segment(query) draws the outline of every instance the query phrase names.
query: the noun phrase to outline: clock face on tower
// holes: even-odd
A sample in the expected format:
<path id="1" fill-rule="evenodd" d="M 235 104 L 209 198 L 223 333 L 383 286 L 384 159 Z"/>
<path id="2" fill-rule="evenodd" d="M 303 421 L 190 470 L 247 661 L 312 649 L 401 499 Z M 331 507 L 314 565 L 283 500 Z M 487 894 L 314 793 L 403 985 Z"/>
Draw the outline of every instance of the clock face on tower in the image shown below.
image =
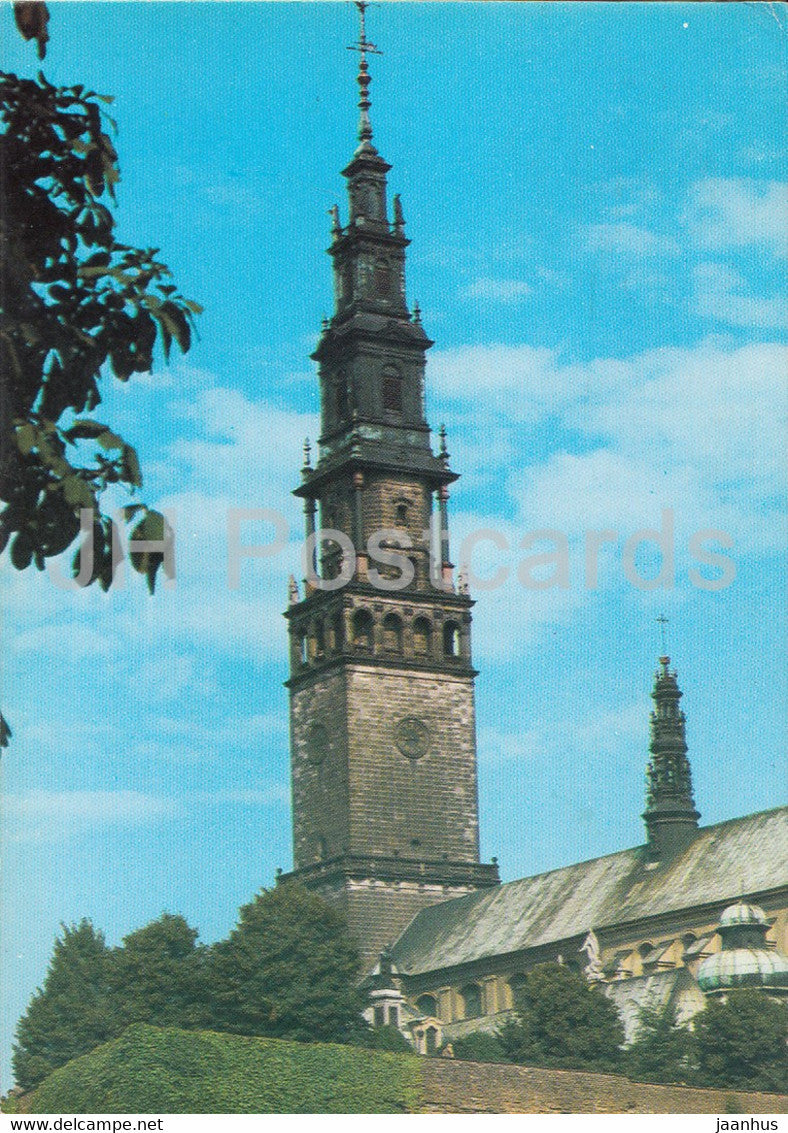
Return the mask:
<path id="1" fill-rule="evenodd" d="M 424 721 L 416 717 L 409 716 L 400 720 L 395 728 L 395 742 L 399 751 L 409 759 L 418 759 L 424 756 L 428 750 L 430 735 L 429 730 Z"/>

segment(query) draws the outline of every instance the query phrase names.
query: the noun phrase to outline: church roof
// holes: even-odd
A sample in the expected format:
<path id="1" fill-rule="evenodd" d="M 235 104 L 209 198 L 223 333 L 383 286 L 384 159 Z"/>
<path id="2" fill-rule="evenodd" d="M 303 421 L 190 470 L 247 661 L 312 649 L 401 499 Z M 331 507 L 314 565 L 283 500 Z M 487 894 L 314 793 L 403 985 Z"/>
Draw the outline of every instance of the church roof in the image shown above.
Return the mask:
<path id="1" fill-rule="evenodd" d="M 426 908 L 415 917 L 394 946 L 393 955 L 402 974 L 411 975 L 462 965 L 488 957 L 525 950 L 626 923 L 676 913 L 699 905 L 725 906 L 740 897 L 744 886 L 749 894 L 762 893 L 788 886 L 788 806 L 701 828 L 687 848 L 667 862 L 650 868 L 642 846 L 519 880 Z"/>

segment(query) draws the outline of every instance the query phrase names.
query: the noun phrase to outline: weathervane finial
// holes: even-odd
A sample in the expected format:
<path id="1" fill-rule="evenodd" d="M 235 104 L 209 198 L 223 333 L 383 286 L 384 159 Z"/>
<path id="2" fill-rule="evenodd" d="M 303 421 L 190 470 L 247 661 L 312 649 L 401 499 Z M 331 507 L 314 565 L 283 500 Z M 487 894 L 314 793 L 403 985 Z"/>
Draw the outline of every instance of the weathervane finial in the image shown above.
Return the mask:
<path id="1" fill-rule="evenodd" d="M 660 625 L 661 645 L 662 656 L 660 660 L 667 655 L 666 632 L 666 627 L 669 623 L 669 620 L 664 613 L 660 613 L 660 615 L 656 618 L 656 622 Z"/>
<path id="2" fill-rule="evenodd" d="M 360 64 L 357 78 L 360 94 L 358 106 L 360 113 L 358 133 L 359 140 L 362 145 L 369 144 L 373 135 L 369 114 L 371 103 L 368 90 L 371 78 L 368 72 L 367 54 L 382 54 L 375 45 L 366 38 L 365 12 L 368 5 L 367 0 L 354 0 L 359 13 L 360 25 L 359 39 L 357 43 L 347 46 L 349 50 L 359 51 L 360 55 Z"/>

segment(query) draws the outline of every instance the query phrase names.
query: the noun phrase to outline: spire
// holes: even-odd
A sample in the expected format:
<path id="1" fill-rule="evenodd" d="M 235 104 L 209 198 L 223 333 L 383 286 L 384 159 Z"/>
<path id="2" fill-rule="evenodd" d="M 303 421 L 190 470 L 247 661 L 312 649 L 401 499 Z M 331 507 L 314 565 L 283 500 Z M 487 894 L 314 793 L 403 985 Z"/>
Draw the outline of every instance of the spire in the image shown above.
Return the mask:
<path id="1" fill-rule="evenodd" d="M 651 758 L 647 767 L 647 804 L 643 817 L 647 826 L 649 856 L 653 861 L 669 857 L 687 847 L 697 829 L 699 814 L 695 808 L 685 734 L 685 717 L 679 705 L 682 694 L 678 687 L 676 671 L 669 669 L 670 659 L 666 654 L 659 657 L 660 669 L 656 672 L 654 687 L 651 695 L 655 705 L 650 717 L 651 742 L 650 747 Z"/>
<path id="2" fill-rule="evenodd" d="M 371 141 L 373 135 L 369 112 L 371 101 L 369 97 L 369 87 L 371 80 L 368 69 L 367 54 L 382 54 L 377 47 L 366 38 L 365 13 L 368 3 L 364 0 L 354 0 L 359 13 L 360 32 L 358 42 L 347 49 L 358 51 L 360 55 L 359 72 L 357 78 L 359 89 L 359 115 L 358 138 L 360 143 L 359 150 L 372 150 Z"/>

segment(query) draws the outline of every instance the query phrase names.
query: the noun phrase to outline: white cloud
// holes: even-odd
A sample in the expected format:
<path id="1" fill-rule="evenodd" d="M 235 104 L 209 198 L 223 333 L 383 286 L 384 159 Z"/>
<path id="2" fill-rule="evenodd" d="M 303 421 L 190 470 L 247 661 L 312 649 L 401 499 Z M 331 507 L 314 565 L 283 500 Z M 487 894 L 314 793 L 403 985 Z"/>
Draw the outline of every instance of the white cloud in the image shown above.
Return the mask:
<path id="1" fill-rule="evenodd" d="M 452 446 L 460 448 L 466 435 L 477 445 L 481 422 L 466 412 L 482 386 L 500 397 L 502 411 L 484 424 L 486 471 L 498 484 L 496 497 L 522 531 L 554 526 L 576 541 L 590 528 L 614 528 L 623 539 L 642 527 L 660 527 L 662 508 L 672 508 L 685 547 L 688 534 L 702 528 L 718 528 L 734 536 L 738 553 L 755 553 L 780 547 L 784 532 L 776 501 L 782 493 L 786 410 L 785 374 L 788 369 L 788 348 L 775 343 L 736 347 L 722 340 L 708 339 L 686 348 L 665 348 L 622 359 L 597 359 L 582 365 L 562 365 L 556 353 L 525 347 L 475 347 L 445 353 L 438 366 L 442 387 L 456 402 Z M 551 410 L 555 424 L 548 451 L 529 458 L 528 436 L 532 423 Z M 512 466 L 512 453 L 523 453 L 522 466 Z M 467 522 L 484 522 L 474 514 Z"/>
<path id="2" fill-rule="evenodd" d="M 12 842 L 51 842 L 85 835 L 105 828 L 138 826 L 172 817 L 177 812 L 178 804 L 172 799 L 142 793 L 132 790 L 106 791 L 52 791 L 34 790 L 23 794 L 6 796 L 3 805 L 8 823 L 8 836 Z"/>
<path id="3" fill-rule="evenodd" d="M 616 255 L 638 257 L 665 256 L 676 256 L 680 254 L 680 246 L 672 237 L 658 233 L 631 222 L 621 221 L 615 223 L 599 223 L 586 226 L 582 233 L 586 250 L 590 252 L 612 253 Z"/>
<path id="4" fill-rule="evenodd" d="M 549 396 L 549 389 L 545 387 L 555 369 L 556 353 L 548 348 L 537 348 L 526 345 L 514 346 L 491 344 L 437 351 L 430 359 L 429 384 L 436 396 L 449 399 L 481 401 L 480 394 L 484 395 L 485 407 L 522 420 L 537 420 Z M 498 396 L 505 400 L 497 402 Z"/>
<path id="5" fill-rule="evenodd" d="M 559 757 L 562 761 L 581 758 L 585 767 L 592 766 L 595 759 L 613 757 L 628 759 L 633 743 L 642 742 L 647 732 L 651 704 L 647 697 L 626 705 L 609 710 L 597 708 L 590 722 L 581 710 L 576 718 L 565 716 L 559 719 L 552 718 L 542 724 L 512 733 L 497 727 L 480 728 L 478 743 L 479 758 L 485 764 L 510 761 L 531 762 L 548 760 L 552 757 Z"/>
<path id="6" fill-rule="evenodd" d="M 209 792 L 199 796 L 199 801 L 210 805 L 223 806 L 251 806 L 266 807 L 274 805 L 287 805 L 291 802 L 289 783 L 273 783 L 262 789 L 251 788 L 247 789 L 231 788 Z"/>
<path id="7" fill-rule="evenodd" d="M 738 178 L 711 178 L 699 182 L 692 187 L 684 219 L 690 233 L 701 246 L 718 250 L 729 250 L 747 247 L 764 247 L 779 255 L 788 255 L 788 183 Z"/>
<path id="8" fill-rule="evenodd" d="M 497 279 L 486 277 L 479 277 L 460 291 L 461 297 L 468 299 L 477 299 L 508 303 L 516 303 L 528 298 L 534 290 L 525 280 L 513 279 Z"/>
<path id="9" fill-rule="evenodd" d="M 694 272 L 695 291 L 694 302 L 696 314 L 735 326 L 777 328 L 788 328 L 788 302 L 785 295 L 761 296 L 752 294 L 747 280 L 738 272 L 725 265 L 714 263 L 696 265 Z"/>

